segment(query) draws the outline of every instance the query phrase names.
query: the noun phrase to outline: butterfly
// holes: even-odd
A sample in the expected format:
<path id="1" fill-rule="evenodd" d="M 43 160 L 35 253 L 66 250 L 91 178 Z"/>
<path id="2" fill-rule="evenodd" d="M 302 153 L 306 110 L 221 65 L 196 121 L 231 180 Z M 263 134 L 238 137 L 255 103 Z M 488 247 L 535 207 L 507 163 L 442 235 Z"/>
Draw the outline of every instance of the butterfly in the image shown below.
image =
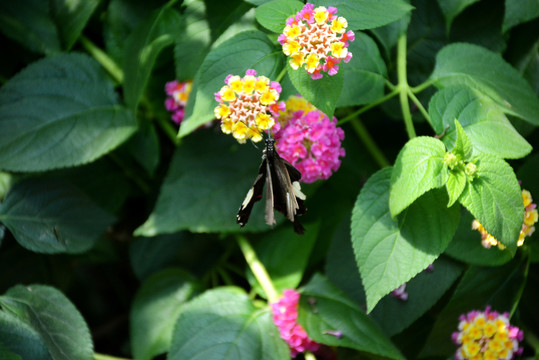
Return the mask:
<path id="1" fill-rule="evenodd" d="M 274 209 L 284 214 L 294 225 L 294 231 L 299 234 L 304 234 L 304 228 L 299 222 L 297 217 L 306 213 L 306 208 L 304 204 L 306 197 L 301 191 L 299 181 L 301 178 L 301 173 L 292 165 L 278 154 L 275 147 L 275 140 L 272 138 L 267 138 L 263 152 L 262 162 L 259 168 L 258 174 L 253 185 L 249 190 L 237 214 L 237 222 L 242 227 L 247 223 L 254 204 L 262 198 L 262 194 L 265 182 L 267 184 L 266 195 L 265 222 L 269 225 L 275 225 Z"/>

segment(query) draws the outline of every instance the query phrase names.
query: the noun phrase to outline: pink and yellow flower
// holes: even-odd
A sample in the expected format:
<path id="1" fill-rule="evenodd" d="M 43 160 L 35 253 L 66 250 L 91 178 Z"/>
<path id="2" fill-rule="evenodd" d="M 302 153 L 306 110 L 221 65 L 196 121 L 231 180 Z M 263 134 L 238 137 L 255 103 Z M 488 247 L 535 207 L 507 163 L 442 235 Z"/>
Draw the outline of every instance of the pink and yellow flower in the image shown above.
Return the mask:
<path id="1" fill-rule="evenodd" d="M 215 117 L 221 120 L 221 130 L 226 134 L 232 134 L 238 142 L 244 143 L 249 139 L 255 142 L 262 140 L 262 132 L 269 130 L 275 125 L 275 118 L 280 110 L 284 110 L 284 102 L 278 102 L 281 90 L 280 83 L 270 81 L 270 79 L 264 76 L 256 76 L 256 70 L 248 69 L 244 78 L 237 75 L 229 75 L 225 80 L 225 84 L 215 95 L 215 99 L 220 103 L 214 110 Z"/>
<path id="2" fill-rule="evenodd" d="M 192 87 L 192 81 L 180 82 L 175 80 L 165 83 L 165 91 L 167 95 L 165 102 L 165 108 L 172 113 L 172 119 L 175 123 L 180 124 L 184 117 L 184 109 L 187 103 Z"/>
<path id="3" fill-rule="evenodd" d="M 489 306 L 484 312 L 475 310 L 460 316 L 458 327 L 458 331 L 452 334 L 452 339 L 455 344 L 459 346 L 454 357 L 458 360 L 471 359 L 487 360 L 488 359 L 504 359 L 509 360 L 522 353 L 523 349 L 519 347 L 519 343 L 523 338 L 523 333 L 518 327 L 510 325 L 508 313 L 499 314 L 497 311 L 491 311 Z"/>
<path id="4" fill-rule="evenodd" d="M 322 72 L 326 72 L 330 75 L 335 75 L 339 69 L 337 65 L 342 60 L 347 63 L 352 57 L 352 53 L 348 51 L 349 41 L 353 41 L 356 35 L 351 31 L 346 31 L 348 23 L 345 18 L 336 16 L 337 9 L 333 7 L 328 8 L 321 6 L 314 8 L 314 4 L 308 3 L 295 15 L 287 19 L 286 25 L 278 39 L 282 46 L 284 54 L 290 57 L 289 62 L 291 67 L 296 70 L 303 66 L 313 79 L 318 79 L 322 78 Z"/>

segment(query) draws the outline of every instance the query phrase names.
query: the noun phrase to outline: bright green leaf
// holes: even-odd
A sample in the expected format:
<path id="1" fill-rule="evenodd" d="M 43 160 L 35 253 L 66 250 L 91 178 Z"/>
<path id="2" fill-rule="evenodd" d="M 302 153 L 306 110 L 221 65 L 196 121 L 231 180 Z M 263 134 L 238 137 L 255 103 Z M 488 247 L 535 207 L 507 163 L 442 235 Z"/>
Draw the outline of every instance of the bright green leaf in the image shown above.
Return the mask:
<path id="1" fill-rule="evenodd" d="M 502 27 L 502 31 L 505 32 L 515 26 L 520 24 L 534 19 L 539 17 L 539 2 L 536 0 L 505 0 L 505 9 L 503 23 Z"/>
<path id="2" fill-rule="evenodd" d="M 511 66 L 499 55 L 479 46 L 463 43 L 453 43 L 443 48 L 436 56 L 436 65 L 431 77 L 439 87 L 448 87 L 454 85 L 467 85 L 477 90 L 481 93 L 491 98 L 508 113 L 519 117 L 535 125 L 539 125 L 539 99 L 529 84 L 516 69 Z"/>
<path id="3" fill-rule="evenodd" d="M 52 360 L 43 341 L 37 331 L 32 328 L 32 327 L 13 315 L 4 311 L 0 311 L 0 339 L 11 352 L 21 356 L 17 359 L 28 360 Z M 12 359 L 2 357 L 2 350 L 0 346 L 0 359 L 5 360 Z"/>
<path id="4" fill-rule="evenodd" d="M 234 287 L 224 287 L 207 291 L 203 294 L 185 305 L 178 319 L 174 333 L 172 347 L 166 359 L 171 360 L 214 359 L 230 360 L 245 359 L 275 360 L 285 360 L 290 358 L 290 353 L 288 347 L 280 337 L 278 329 L 273 323 L 269 309 L 256 309 L 244 290 Z"/>
<path id="5" fill-rule="evenodd" d="M 52 16 L 57 27 L 62 44 L 62 47 L 67 50 L 71 49 L 89 20 L 91 15 L 99 4 L 101 0 L 86 0 L 82 1 L 62 0 L 50 0 L 49 3 Z"/>
<path id="6" fill-rule="evenodd" d="M 127 139 L 136 129 L 136 123 L 132 113 L 119 104 L 112 84 L 103 70 L 97 62 L 85 55 L 72 53 L 45 58 L 34 63 L 9 80 L 0 90 L 0 169 L 16 171 L 39 171 L 88 163 L 109 152 Z"/>
<path id="7" fill-rule="evenodd" d="M 214 119 L 214 109 L 218 104 L 215 100 L 214 93 L 219 91 L 225 84 L 224 80 L 230 74 L 244 76 L 247 69 L 255 69 L 258 73 L 273 80 L 282 67 L 280 52 L 262 31 L 246 31 L 236 35 L 222 43 L 211 51 L 204 60 L 197 74 L 188 104 L 185 110 L 186 114 L 179 133 L 181 137 L 186 136 L 200 126 Z"/>
<path id="8" fill-rule="evenodd" d="M 41 285 L 34 285 L 26 286 L 18 285 L 9 289 L 0 299 L 0 304 L 5 311 L 15 316 L 26 325 L 30 326 L 41 338 L 53 360 L 93 360 L 93 342 L 87 324 L 73 304 L 58 290 L 49 286 Z"/>
<path id="9" fill-rule="evenodd" d="M 445 249 L 453 236 L 459 220 L 458 206 L 447 208 L 447 196 L 443 190 L 432 190 L 417 200 L 396 220 L 391 217 L 388 206 L 389 191 L 391 168 L 385 168 L 371 177 L 363 187 L 353 210 L 351 232 L 354 251 L 367 298 L 367 311 L 370 312 L 382 297 L 412 278 L 435 260 Z"/>
<path id="10" fill-rule="evenodd" d="M 455 146 L 456 136 L 454 122 L 455 118 L 460 123 L 473 145 L 474 149 L 506 158 L 518 158 L 523 157 L 531 151 L 531 145 L 516 131 L 503 112 L 501 108 L 491 100 L 466 86 L 453 86 L 438 91 L 431 99 L 429 105 L 429 113 L 433 127 L 438 134 L 445 132 L 442 140 L 450 150 Z"/>
<path id="11" fill-rule="evenodd" d="M 456 129 L 456 140 L 455 145 L 452 151 L 453 154 L 460 156 L 461 159 L 465 161 L 469 160 L 472 154 L 473 150 L 472 144 L 458 120 L 455 120 L 454 124 Z"/>
<path id="12" fill-rule="evenodd" d="M 375 0 L 313 0 L 312 2 L 315 6 L 332 6 L 336 7 L 338 11 L 336 15 L 346 18 L 349 24 L 348 28 L 352 30 L 363 30 L 377 28 L 393 22 L 400 19 L 412 10 L 413 6 L 402 0 L 386 0 L 382 2 Z"/>
<path id="13" fill-rule="evenodd" d="M 311 103 L 317 108 L 326 114 L 330 118 L 332 118 L 339 97 L 343 88 L 344 78 L 343 71 L 339 71 L 336 75 L 330 76 L 325 73 L 321 79 L 313 80 L 310 75 L 303 67 L 295 70 L 288 64 L 287 67 L 289 78 L 294 86 L 305 99 Z M 344 66 L 347 64 L 343 64 L 339 66 Z"/>
<path id="14" fill-rule="evenodd" d="M 468 183 L 459 200 L 485 228 L 492 235 L 514 253 L 523 221 L 524 212 L 521 191 L 513 169 L 503 160 L 488 154 L 482 154 L 477 163 L 477 175 L 475 179 Z"/>
<path id="15" fill-rule="evenodd" d="M 317 342 L 332 346 L 346 347 L 380 356 L 387 359 L 404 359 L 400 352 L 390 341 L 375 322 L 355 303 L 342 292 L 320 275 L 316 274 L 301 292 L 300 304 L 298 316 L 298 321 L 306 330 L 310 338 Z M 326 333 L 330 331 L 337 331 L 341 333 L 341 337 Z"/>
<path id="16" fill-rule="evenodd" d="M 94 204 L 91 199 L 74 187 L 64 182 L 50 179 L 29 178 L 16 184 L 9 192 L 4 202 L 0 207 L 0 220 L 10 231 L 18 242 L 24 247 L 35 252 L 48 253 L 79 253 L 90 249 L 99 237 L 113 221 L 114 217 Z"/>
<path id="17" fill-rule="evenodd" d="M 478 2 L 480 0 L 438 0 L 438 3 L 443 13 L 446 20 L 446 26 L 447 30 L 449 30 L 454 19 L 458 15 L 464 10 L 468 7 L 474 3 Z"/>
<path id="18" fill-rule="evenodd" d="M 283 32 L 286 22 L 289 17 L 294 15 L 303 8 L 304 4 L 297 0 L 274 0 L 258 7 L 257 8 L 255 14 L 257 21 L 263 26 L 269 30 L 279 34 Z"/>
<path id="19" fill-rule="evenodd" d="M 391 178 L 391 191 L 389 199 L 389 206 L 393 217 L 399 214 L 423 194 L 431 189 L 438 188 L 446 184 L 448 173 L 448 169 L 444 162 L 444 158 L 446 151 L 444 144 L 439 140 L 432 137 L 421 136 L 408 141 L 401 150 L 395 162 Z"/>
<path id="20" fill-rule="evenodd" d="M 465 173 L 462 169 L 458 169 L 454 171 L 449 171 L 448 177 L 446 185 L 446 189 L 449 197 L 449 201 L 447 205 L 449 207 L 453 205 L 457 201 L 464 190 L 466 186 L 466 182 L 467 178 Z"/>
<path id="21" fill-rule="evenodd" d="M 169 350 L 175 324 L 184 303 L 194 295 L 197 289 L 194 278 L 180 269 L 167 269 L 153 275 L 144 281 L 134 298 L 130 318 L 130 331 L 133 356 L 135 360 L 150 360 L 155 356 Z"/>

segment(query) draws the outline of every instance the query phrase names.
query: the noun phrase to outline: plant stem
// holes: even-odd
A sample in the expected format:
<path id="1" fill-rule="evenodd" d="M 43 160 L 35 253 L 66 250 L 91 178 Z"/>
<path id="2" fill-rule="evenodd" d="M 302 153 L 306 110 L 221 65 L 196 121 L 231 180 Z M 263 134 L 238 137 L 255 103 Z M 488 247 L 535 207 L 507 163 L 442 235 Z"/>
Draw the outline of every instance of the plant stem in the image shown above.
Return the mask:
<path id="1" fill-rule="evenodd" d="M 281 81 L 284 77 L 286 73 L 287 69 L 286 65 L 281 71 L 277 77 L 275 81 L 277 82 L 281 82 Z"/>
<path id="2" fill-rule="evenodd" d="M 381 98 L 375 102 L 367 105 L 355 111 L 338 121 L 337 124 L 338 126 L 343 124 L 351 120 L 356 118 L 359 115 L 380 104 L 390 99 L 399 93 L 399 89 L 395 89 Z"/>
<path id="3" fill-rule="evenodd" d="M 381 168 L 391 165 L 386 158 L 383 153 L 372 138 L 367 130 L 361 121 L 357 116 L 351 123 L 354 129 L 361 140 L 371 155 Z"/>
<path id="4" fill-rule="evenodd" d="M 431 79 L 428 79 L 428 80 L 421 84 L 415 87 L 411 88 L 411 91 L 414 93 L 418 93 L 424 90 L 429 87 L 435 83 L 435 80 Z"/>
<path id="5" fill-rule="evenodd" d="M 416 96 L 415 95 L 409 87 L 408 89 L 408 95 L 410 98 L 418 108 L 426 120 L 431 124 L 430 116 L 429 115 L 427 111 Z"/>
<path id="6" fill-rule="evenodd" d="M 397 51 L 397 63 L 398 85 L 399 95 L 403 117 L 405 124 L 406 130 L 410 139 L 416 137 L 415 129 L 414 128 L 408 100 L 408 92 L 409 86 L 407 82 L 406 59 L 407 50 L 406 33 L 404 33 L 398 38 Z"/>
<path id="7" fill-rule="evenodd" d="M 131 359 L 116 357 L 112 356 L 103 354 L 95 353 L 94 354 L 94 360 L 129 360 Z"/>
<path id="8" fill-rule="evenodd" d="M 158 116 L 157 115 L 156 119 L 159 126 L 171 141 L 177 146 L 178 146 L 181 140 L 178 136 L 178 132 L 170 122 Z"/>
<path id="9" fill-rule="evenodd" d="M 258 282 L 267 296 L 269 303 L 276 302 L 278 299 L 278 294 L 264 266 L 260 261 L 257 256 L 253 248 L 245 236 L 241 235 L 237 235 L 236 239 L 241 250 L 250 268 Z"/>
<path id="10" fill-rule="evenodd" d="M 521 285 L 517 291 L 512 308 L 510 312 L 510 318 L 512 317 L 517 309 L 519 303 L 525 288 L 528 276 L 529 269 L 531 260 L 530 257 L 529 250 L 522 253 L 525 257 L 524 262 L 525 260 L 524 279 L 524 280 Z"/>
<path id="11" fill-rule="evenodd" d="M 122 69 L 117 65 L 115 61 L 110 58 L 105 52 L 98 47 L 85 36 L 81 36 L 80 41 L 82 45 L 101 65 L 113 78 L 118 84 L 123 84 L 124 75 Z"/>

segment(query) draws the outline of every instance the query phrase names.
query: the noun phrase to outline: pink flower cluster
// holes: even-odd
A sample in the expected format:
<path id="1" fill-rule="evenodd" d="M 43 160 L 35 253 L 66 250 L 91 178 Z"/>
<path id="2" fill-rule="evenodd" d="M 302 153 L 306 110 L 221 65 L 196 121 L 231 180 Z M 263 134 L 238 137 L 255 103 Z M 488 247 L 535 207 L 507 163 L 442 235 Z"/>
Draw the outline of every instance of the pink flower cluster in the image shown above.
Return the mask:
<path id="1" fill-rule="evenodd" d="M 295 357 L 299 353 L 307 351 L 314 352 L 318 350 L 320 345 L 309 338 L 307 334 L 300 324 L 297 323 L 298 305 L 300 294 L 296 291 L 292 289 L 283 290 L 283 297 L 271 305 L 273 314 L 273 321 L 278 328 L 281 336 L 289 346 L 291 353 L 291 357 Z"/>
<path id="2" fill-rule="evenodd" d="M 184 117 L 184 109 L 187 103 L 192 87 L 192 81 L 180 82 L 175 80 L 166 83 L 165 87 L 165 91 L 168 96 L 165 101 L 165 106 L 168 111 L 172 113 L 172 119 L 176 124 L 180 124 Z"/>
<path id="3" fill-rule="evenodd" d="M 302 175 L 302 182 L 311 183 L 319 179 L 328 179 L 333 173 L 339 169 L 341 162 L 340 157 L 345 157 L 345 150 L 341 146 L 341 142 L 344 138 L 344 131 L 336 126 L 337 119 L 330 120 L 326 115 L 300 97 L 291 97 L 286 103 L 286 113 L 281 113 L 273 129 L 276 142 L 276 147 L 280 155 L 298 169 Z"/>

